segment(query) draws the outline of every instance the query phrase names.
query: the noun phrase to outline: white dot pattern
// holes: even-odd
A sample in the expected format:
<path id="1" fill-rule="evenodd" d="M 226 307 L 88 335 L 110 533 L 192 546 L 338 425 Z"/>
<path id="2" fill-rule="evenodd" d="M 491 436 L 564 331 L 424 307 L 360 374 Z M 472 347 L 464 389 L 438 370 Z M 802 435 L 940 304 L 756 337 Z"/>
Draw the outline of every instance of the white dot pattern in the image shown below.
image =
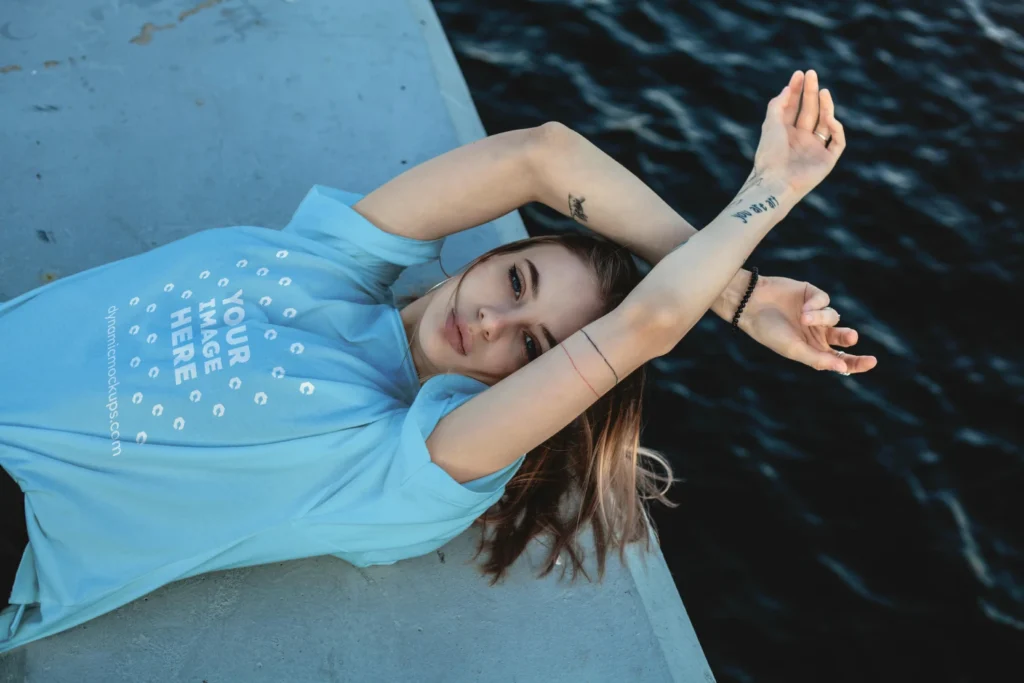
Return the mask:
<path id="1" fill-rule="evenodd" d="M 191 418 L 188 413 L 176 416 L 170 424 L 175 431 L 184 431 L 189 419 L 201 419 L 202 414 L 222 419 L 227 413 L 227 405 L 223 402 L 213 404 L 209 413 L 201 412 L 192 414 Z M 296 317 L 299 311 L 294 307 L 277 308 L 274 303 L 275 298 L 267 294 L 260 294 L 257 300 L 260 307 L 269 309 L 268 314 L 276 308 L 281 316 L 288 319 Z M 179 304 L 171 315 L 173 320 L 180 321 L 190 314 L 195 315 L 195 308 L 183 308 Z M 184 323 L 178 322 L 171 330 L 172 347 L 192 339 L 174 330 L 179 327 Z M 312 381 L 303 381 L 297 385 L 300 395 L 311 396 L 317 389 Z M 279 365 L 271 368 L 270 375 L 276 380 L 284 380 L 289 374 L 284 366 Z M 267 405 L 270 394 L 266 391 L 256 391 L 253 395 L 253 402 L 259 406 Z M 161 418 L 165 409 L 163 403 L 155 403 L 147 408 L 152 418 Z M 131 403 L 139 406 L 146 410 L 144 393 L 136 390 L 131 396 Z M 304 354 L 305 346 L 300 342 L 293 342 L 288 345 L 289 352 L 294 355 Z M 197 388 L 188 393 L 189 401 L 194 404 L 202 403 L 203 393 Z M 228 387 L 236 392 L 243 384 L 241 377 L 235 376 L 228 380 Z M 156 344 L 161 338 L 155 331 L 147 331 L 145 339 L 147 344 Z M 150 436 L 146 430 L 139 430 L 136 435 L 136 443 L 145 445 Z M 281 287 L 289 287 L 294 283 L 291 276 L 282 276 L 277 279 L 277 284 Z M 273 329 L 266 329 L 263 334 L 263 338 L 269 341 L 276 340 L 279 331 Z M 147 371 L 148 378 L 155 379 L 160 376 L 160 368 L 154 364 Z M 201 300 L 219 302 L 231 294 L 219 294 L 211 300 L 209 295 L 200 294 Z M 155 313 L 159 307 L 157 302 L 149 302 L 145 304 L 145 313 Z M 279 260 L 287 259 L 290 253 L 287 249 L 276 250 L 275 258 Z M 139 368 L 143 359 L 138 355 L 131 358 L 129 364 L 131 368 Z M 254 271 L 259 278 L 270 274 L 270 269 L 264 265 Z M 218 288 L 229 287 L 230 280 L 226 277 L 221 277 L 215 281 Z M 206 280 L 212 277 L 212 270 L 206 269 L 198 273 L 198 280 Z M 180 292 L 180 299 L 185 300 L 191 299 L 194 293 L 192 289 L 185 289 Z M 175 282 L 166 282 L 162 287 L 164 293 L 172 293 L 176 287 Z M 235 267 L 239 269 L 247 268 L 250 264 L 247 258 L 236 260 Z M 129 327 L 129 334 L 135 336 L 142 331 L 139 324 L 134 324 Z M 133 296 L 129 301 L 129 306 L 136 306 L 143 302 L 139 296 Z M 177 368 L 177 354 L 173 379 L 181 381 L 180 372 Z M 225 325 L 236 325 L 225 317 Z M 243 313 L 239 318 L 239 326 L 244 317 Z M 244 329 L 240 336 L 244 344 Z M 206 344 L 206 337 L 204 333 L 202 343 Z M 159 320 L 159 316 L 147 320 Z M 151 322 L 146 325 L 157 324 Z M 217 339 L 220 344 L 225 343 Z M 186 324 L 192 321 L 186 320 Z"/>

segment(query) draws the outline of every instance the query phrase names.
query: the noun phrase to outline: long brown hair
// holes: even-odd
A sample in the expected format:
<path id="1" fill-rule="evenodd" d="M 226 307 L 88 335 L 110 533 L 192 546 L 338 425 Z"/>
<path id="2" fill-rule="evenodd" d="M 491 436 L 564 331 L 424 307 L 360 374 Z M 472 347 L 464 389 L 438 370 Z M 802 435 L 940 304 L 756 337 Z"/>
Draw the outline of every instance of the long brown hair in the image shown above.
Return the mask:
<path id="1" fill-rule="evenodd" d="M 496 584 L 536 536 L 546 536 L 552 541 L 538 577 L 551 573 L 565 550 L 571 560 L 573 582 L 580 571 L 590 579 L 584 567 L 585 555 L 577 539 L 589 523 L 593 535 L 599 582 L 603 580 L 608 551 L 615 548 L 624 564 L 627 544 L 644 540 L 644 550 L 650 551 L 651 533 L 658 538 L 645 501 L 656 500 L 672 508 L 678 506 L 665 497 L 674 479 L 671 467 L 662 455 L 639 445 L 645 370 L 643 366 L 626 377 L 565 428 L 529 453 L 518 471 L 507 484 L 503 497 L 474 522 L 484 527 L 475 557 L 488 550 L 489 556 L 480 568 Z M 463 276 L 478 264 L 498 255 L 517 252 L 538 244 L 553 243 L 568 249 L 596 273 L 602 304 L 600 316 L 616 308 L 642 278 L 629 251 L 601 238 L 572 233 L 534 237 L 504 244 L 476 258 L 466 268 Z M 650 467 L 653 460 L 662 468 L 661 474 Z"/>

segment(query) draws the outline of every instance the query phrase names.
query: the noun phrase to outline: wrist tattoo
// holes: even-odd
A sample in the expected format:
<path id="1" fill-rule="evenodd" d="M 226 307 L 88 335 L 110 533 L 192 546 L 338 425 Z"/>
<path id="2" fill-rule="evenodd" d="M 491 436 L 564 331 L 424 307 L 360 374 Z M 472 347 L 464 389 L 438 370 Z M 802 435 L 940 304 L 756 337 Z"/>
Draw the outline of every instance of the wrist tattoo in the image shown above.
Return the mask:
<path id="1" fill-rule="evenodd" d="M 763 173 L 755 167 L 744 183 L 737 194 L 735 200 L 728 206 L 730 207 L 741 204 L 743 201 L 742 194 L 751 188 L 760 186 L 763 181 Z"/>
<path id="2" fill-rule="evenodd" d="M 747 209 L 731 214 L 732 216 L 740 219 L 745 225 L 748 219 L 754 214 L 763 213 L 773 209 L 777 208 L 778 204 L 776 197 L 772 195 L 767 198 L 762 202 L 758 202 L 748 205 Z"/>
<path id="3" fill-rule="evenodd" d="M 570 211 L 570 216 L 575 219 L 585 223 L 588 219 L 583 209 L 583 203 L 586 199 L 582 197 L 575 197 L 570 193 L 568 198 Z"/>

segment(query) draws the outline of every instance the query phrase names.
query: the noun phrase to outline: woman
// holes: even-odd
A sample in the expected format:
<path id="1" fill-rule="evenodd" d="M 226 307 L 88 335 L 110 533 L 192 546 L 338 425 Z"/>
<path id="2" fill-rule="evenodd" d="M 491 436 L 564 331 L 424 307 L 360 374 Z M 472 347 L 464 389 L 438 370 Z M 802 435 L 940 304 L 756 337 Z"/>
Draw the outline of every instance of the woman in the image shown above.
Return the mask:
<path id="1" fill-rule="evenodd" d="M 672 472 L 660 458 L 637 448 L 643 363 L 668 352 L 710 307 L 771 349 L 813 367 L 851 373 L 872 369 L 876 359 L 830 352 L 856 343 L 856 332 L 841 327 L 824 291 L 789 279 L 761 278 L 747 298 L 751 277 L 739 268 L 760 239 L 833 168 L 846 143 L 830 99 L 813 72 L 797 73 L 769 106 L 752 172 L 733 202 L 698 235 L 637 178 L 558 123 L 496 135 L 449 152 L 406 172 L 365 197 L 316 186 L 281 232 L 252 226 L 206 230 L 134 257 L 95 268 L 24 294 L 0 307 L 0 344 L 13 362 L 0 371 L 0 462 L 25 496 L 16 495 L 30 544 L 8 562 L 18 572 L 0 623 L 0 651 L 64 630 L 182 578 L 215 570 L 331 553 L 361 567 L 432 552 L 480 519 L 493 531 L 486 569 L 497 580 L 536 534 L 554 536 L 545 574 L 564 548 L 579 568 L 576 536 L 588 522 L 595 536 L 601 574 L 606 550 L 646 537 L 643 497 L 661 499 Z M 498 217 L 530 201 L 542 201 L 656 264 L 642 280 L 625 250 L 583 236 L 529 240 L 495 249 L 399 311 L 388 289 L 403 267 L 437 258 L 442 237 Z M 645 468 L 643 454 L 660 461 L 667 476 Z M 15 523 L 11 546 L 24 546 L 23 530 Z"/>

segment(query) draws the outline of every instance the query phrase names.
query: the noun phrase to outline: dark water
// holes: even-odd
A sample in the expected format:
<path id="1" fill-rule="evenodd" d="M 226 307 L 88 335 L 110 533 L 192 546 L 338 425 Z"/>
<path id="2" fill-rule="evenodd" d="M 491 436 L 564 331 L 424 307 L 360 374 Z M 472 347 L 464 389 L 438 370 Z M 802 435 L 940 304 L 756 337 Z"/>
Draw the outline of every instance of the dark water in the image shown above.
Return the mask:
<path id="1" fill-rule="evenodd" d="M 855 351 L 878 357 L 876 370 L 847 378 L 799 366 L 732 332 L 712 313 L 653 369 L 644 442 L 670 455 L 683 482 L 673 489 L 680 508 L 655 510 L 663 549 L 707 657 L 719 681 L 1024 681 L 1024 490 L 1022 342 L 1011 330 L 1021 315 L 1024 118 L 1024 3 L 1007 0 L 904 2 L 743 2 L 436 0 L 438 10 L 489 133 L 559 120 L 582 133 L 639 176 L 697 227 L 712 219 L 735 193 L 749 169 L 766 103 L 796 68 L 815 68 L 832 92 L 850 144 L 835 172 L 764 241 L 747 262 L 765 273 L 809 281 L 828 291 L 845 324 L 861 332 Z M 569 220 L 536 204 L 522 212 L 532 233 L 557 230 Z"/>

